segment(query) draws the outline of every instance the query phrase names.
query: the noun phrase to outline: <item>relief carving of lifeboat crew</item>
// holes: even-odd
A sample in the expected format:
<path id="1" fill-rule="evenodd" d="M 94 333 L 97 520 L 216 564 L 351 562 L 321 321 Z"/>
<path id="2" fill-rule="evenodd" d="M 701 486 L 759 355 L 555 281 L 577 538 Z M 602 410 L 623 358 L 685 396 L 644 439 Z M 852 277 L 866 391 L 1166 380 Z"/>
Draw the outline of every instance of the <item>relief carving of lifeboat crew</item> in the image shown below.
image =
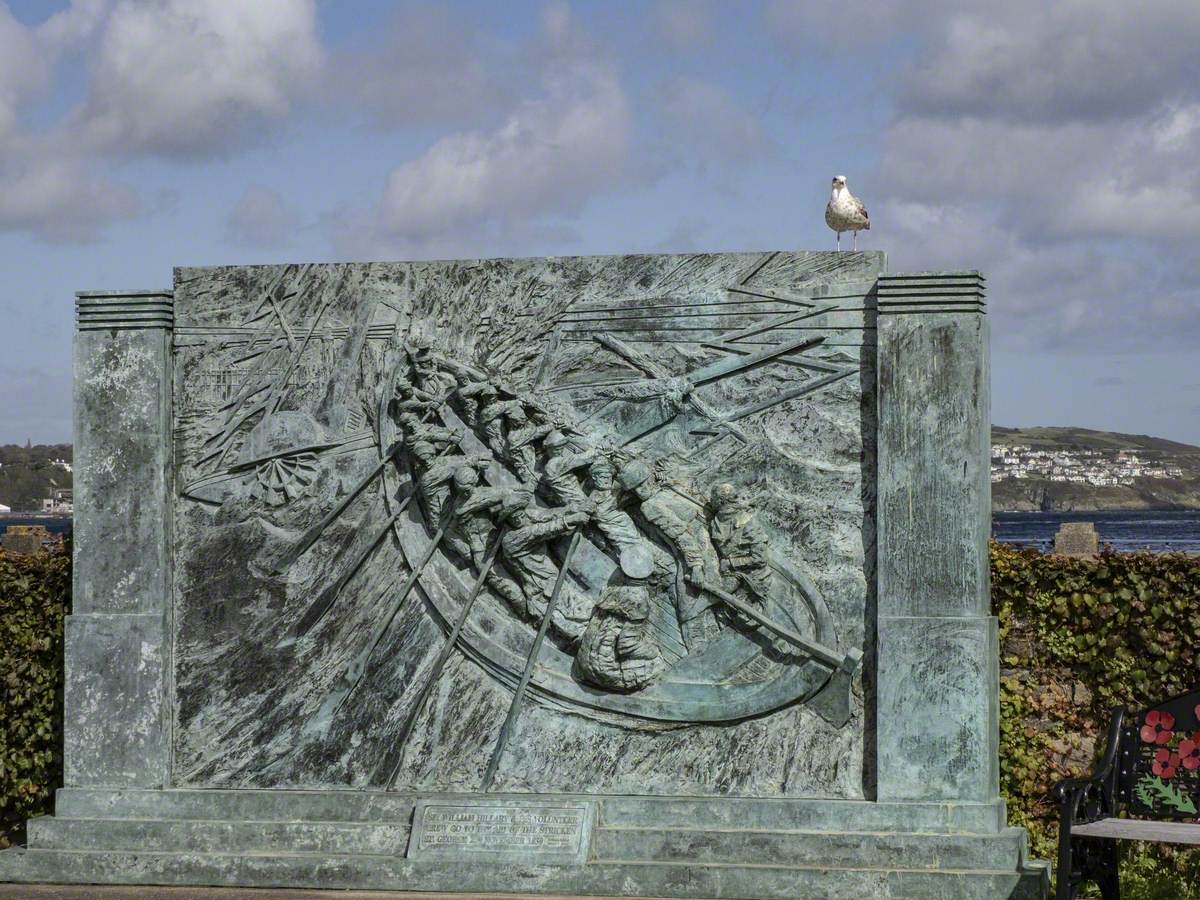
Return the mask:
<path id="1" fill-rule="evenodd" d="M 589 476 L 594 488 L 587 497 L 595 510 L 593 517 L 596 526 L 618 553 L 629 547 L 640 546 L 643 542 L 642 536 L 632 518 L 619 506 L 618 495 L 615 485 L 615 467 L 609 455 L 602 454 L 596 456 L 589 469 Z"/>
<path id="2" fill-rule="evenodd" d="M 453 484 L 456 497 L 455 514 L 456 521 L 453 530 L 447 532 L 446 539 L 449 546 L 479 569 L 486 552 L 488 540 L 495 526 L 492 515 L 498 511 L 508 490 L 501 487 L 481 486 L 478 468 L 487 464 L 485 460 L 478 460 L 459 467 L 454 473 Z"/>
<path id="3" fill-rule="evenodd" d="M 584 490 L 577 473 L 579 469 L 589 465 L 595 460 L 595 451 L 572 452 L 568 439 L 563 432 L 556 429 L 548 433 L 541 444 L 545 452 L 544 473 L 542 481 L 553 501 L 559 505 L 573 505 L 584 510 L 593 505 Z"/>
<path id="4" fill-rule="evenodd" d="M 467 457 L 461 454 L 446 452 L 462 443 L 463 435 L 461 431 L 421 421 L 415 412 L 406 411 L 399 414 L 400 423 L 404 430 L 406 446 L 414 473 L 420 499 L 425 508 L 426 518 L 430 528 L 436 530 L 440 522 L 443 507 L 450 494 L 450 482 L 458 468 L 468 462 Z"/>
<path id="5" fill-rule="evenodd" d="M 700 508 L 671 491 L 659 482 L 648 465 L 638 459 L 624 465 L 618 475 L 618 482 L 623 489 L 633 495 L 643 516 L 661 531 L 681 554 L 693 580 L 699 580 L 704 576 L 707 539 L 702 534 L 708 530 L 699 528 L 703 521 Z"/>
<path id="6" fill-rule="evenodd" d="M 459 385 L 457 395 L 460 399 L 464 415 L 464 421 L 474 430 L 486 425 L 481 414 L 493 404 L 498 392 L 495 386 L 486 381 L 473 381 L 467 373 L 462 373 L 458 379 Z M 496 446 L 502 448 L 502 430 L 496 436 Z M 497 422 L 497 428 L 501 424 L 496 416 L 490 420 Z M 490 434 L 488 434 L 490 444 Z"/>
<path id="7" fill-rule="evenodd" d="M 518 400 L 512 402 L 504 414 L 507 423 L 506 436 L 506 444 L 507 456 L 523 485 L 531 489 L 537 484 L 537 468 L 538 454 L 532 443 L 554 430 L 554 426 L 549 424 L 532 424 L 522 402 Z"/>
<path id="8" fill-rule="evenodd" d="M 441 405 L 440 401 L 431 398 L 425 393 L 414 388 L 411 382 L 401 380 L 396 383 L 392 400 L 389 406 L 389 411 L 394 420 L 400 423 L 400 414 L 405 413 L 415 413 L 419 419 L 424 418 L 431 410 L 435 410 Z"/>
<path id="9" fill-rule="evenodd" d="M 674 563 L 671 556 L 645 539 L 630 515 L 620 508 L 617 487 L 615 481 L 615 466 L 610 454 L 603 452 L 594 452 L 588 475 L 594 489 L 587 495 L 593 510 L 592 522 L 623 561 L 627 551 L 639 552 L 643 550 L 650 553 L 654 570 L 661 576 L 671 576 L 674 571 Z"/>
<path id="10" fill-rule="evenodd" d="M 548 552 L 548 542 L 570 533 L 588 522 L 591 515 L 586 511 L 567 508 L 550 510 L 534 506 L 532 493 L 524 489 L 509 489 L 501 504 L 498 518 L 508 528 L 501 542 L 501 551 L 505 566 L 515 577 L 515 581 L 503 579 L 510 586 L 500 590 L 502 595 L 520 612 L 534 621 L 539 621 L 546 611 L 559 570 Z M 551 622 L 553 629 L 561 636 L 573 642 L 581 636 L 591 614 L 592 600 L 565 581 Z"/>
<path id="11" fill-rule="evenodd" d="M 444 401 L 458 386 L 458 381 L 452 374 L 441 370 L 429 344 L 419 344 L 410 349 L 410 357 L 417 387 L 432 397 Z"/>
<path id="12" fill-rule="evenodd" d="M 622 570 L 627 574 L 603 589 L 579 645 L 573 665 L 573 673 L 579 680 L 607 690 L 630 692 L 645 687 L 666 668 L 659 644 L 649 623 L 650 609 L 649 587 L 641 577 L 629 577 L 628 572 L 647 576 L 654 569 L 648 548 L 639 547 L 622 554 Z"/>
<path id="13" fill-rule="evenodd" d="M 511 404 L 518 401 L 500 399 L 496 387 L 480 381 L 468 389 L 479 398 L 479 406 L 478 421 L 483 430 L 485 441 L 497 459 L 505 459 L 507 454 L 505 439 L 505 414 Z"/>
<path id="14" fill-rule="evenodd" d="M 767 537 L 746 497 L 732 484 L 727 482 L 716 485 L 711 492 L 711 504 L 714 514 L 710 529 L 712 539 L 720 557 L 720 570 L 724 589 L 749 604 L 764 610 L 771 588 L 772 572 L 769 559 Z M 746 627 L 758 627 L 749 618 L 726 608 L 723 613 Z"/>
<path id="15" fill-rule="evenodd" d="M 694 582 L 718 579 L 717 557 L 710 538 L 702 506 L 660 482 L 648 465 L 638 459 L 622 467 L 618 475 L 618 482 L 623 489 L 633 495 L 641 515 L 665 537 L 685 565 L 686 580 Z M 676 600 L 679 623 L 689 647 L 695 647 L 716 637 L 721 628 L 711 610 L 713 601 L 699 591 L 685 589 L 684 578 L 677 578 Z"/>

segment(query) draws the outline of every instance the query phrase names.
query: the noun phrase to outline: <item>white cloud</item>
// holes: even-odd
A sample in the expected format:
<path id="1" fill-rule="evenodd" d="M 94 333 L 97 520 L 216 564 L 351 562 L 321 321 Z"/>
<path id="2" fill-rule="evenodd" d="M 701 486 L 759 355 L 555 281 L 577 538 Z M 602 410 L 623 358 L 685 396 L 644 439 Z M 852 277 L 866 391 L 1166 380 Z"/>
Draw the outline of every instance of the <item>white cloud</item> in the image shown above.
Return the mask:
<path id="1" fill-rule="evenodd" d="M 290 242 L 298 227 L 298 214 L 278 192 L 261 185 L 254 184 L 247 187 L 227 218 L 227 239 L 232 243 L 246 245 L 253 248 L 270 248 L 286 246 Z"/>
<path id="2" fill-rule="evenodd" d="M 444 6 L 423 5 L 402 7 L 384 30 L 383 38 L 375 47 L 346 49 L 335 53 L 329 61 L 324 88 L 325 97 L 336 109 L 366 115 L 373 124 L 383 128 L 444 124 L 463 125 L 508 101 L 508 90 L 502 79 L 496 78 L 495 48 L 482 38 L 474 21 Z"/>
<path id="3" fill-rule="evenodd" d="M 71 49 L 91 37 L 102 23 L 112 4 L 111 0 L 71 0 L 68 7 L 52 15 L 36 29 L 41 45 L 49 51 L 56 54 Z"/>
<path id="4" fill-rule="evenodd" d="M 142 204 L 131 188 L 114 182 L 92 170 L 80 161 L 64 157 L 30 155 L 20 160 L 10 157 L 0 164 L 0 230 L 25 230 L 51 243 L 76 243 L 94 240 L 106 225 L 133 217 L 141 210 Z"/>
<path id="5" fill-rule="evenodd" d="M 37 96 L 49 85 L 52 68 L 60 55 L 90 35 L 100 20 L 107 5 L 107 0 L 75 0 L 66 8 L 56 13 L 37 27 L 25 26 L 14 17 L 6 4 L 0 4 L 0 140 L 13 134 L 19 110 Z"/>
<path id="6" fill-rule="evenodd" d="M 318 73 L 323 53 L 317 37 L 314 0 L 256 0 L 251 4 L 217 0 L 76 0 L 33 28 L 17 23 L 5 5 L 0 5 L 0 230 L 26 231 L 53 242 L 94 240 L 107 224 L 137 215 L 145 207 L 132 189 L 112 179 L 107 161 L 142 154 L 195 157 L 226 151 L 261 134 L 265 123 L 283 118 Z M 84 102 L 62 121 L 35 133 L 21 130 L 18 113 L 48 87 L 62 54 L 86 45 L 91 63 Z"/>
<path id="7" fill-rule="evenodd" d="M 49 72 L 47 62 L 39 46 L 36 33 L 23 25 L 14 18 L 6 5 L 0 5 L 0 140 L 12 133 L 16 125 L 18 111 L 30 98 L 45 86 Z"/>
<path id="8" fill-rule="evenodd" d="M 995 119 L 901 116 L 888 131 L 883 164 L 883 182 L 899 196 L 922 201 L 976 202 L 991 206 L 1009 224 L 1044 239 L 1098 236 L 1191 239 L 1200 239 L 1200 129 L 1183 130 L 1178 123 L 1189 118 L 1169 109 L 1161 109 L 1120 126 L 1097 122 L 1053 124 L 1009 122 Z"/>
<path id="9" fill-rule="evenodd" d="M 569 215 L 577 211 L 595 192 L 619 182 L 625 174 L 630 152 L 631 124 L 627 100 L 614 71 L 604 63 L 580 61 L 549 76 L 542 96 L 521 102 L 498 128 L 490 132 L 463 132 L 439 140 L 425 154 L 396 168 L 389 176 L 378 214 L 378 228 L 396 238 L 421 241 L 461 230 L 481 229 L 500 222 L 527 222 L 546 215 Z"/>
<path id="10" fill-rule="evenodd" d="M 105 25 L 91 77 L 89 94 L 76 123 L 86 145 L 122 155 L 138 152 L 194 157 L 222 151 L 257 135 L 261 122 L 281 119 L 318 73 L 324 56 L 316 32 L 314 0 L 255 0 L 251 3 L 231 3 L 224 0 L 121 0 Z"/>
<path id="11" fill-rule="evenodd" d="M 664 124 L 669 127 L 672 142 L 680 151 L 704 161 L 743 163 L 762 157 L 773 150 L 773 145 L 765 130 L 761 118 L 748 110 L 725 88 L 712 82 L 679 75 L 660 85 L 657 98 Z"/>
<path id="12" fill-rule="evenodd" d="M 15 20 L 6 5 L 0 5 L 0 230 L 28 231 L 39 238 L 53 243 L 93 241 L 106 224 L 136 215 L 141 205 L 134 191 L 105 177 L 78 155 L 78 148 L 58 128 L 35 136 L 22 131 L 18 115 L 50 86 L 54 67 L 61 55 L 92 35 L 107 7 L 105 0 L 77 0 L 39 25 L 30 28 Z"/>
<path id="13" fill-rule="evenodd" d="M 1200 5 L 1169 0 L 1145 0 L 1134 5 L 1123 0 L 1065 0 L 1049 4 L 1040 0 L 1014 0 L 1004 4 L 967 4 L 924 19 L 936 22 L 915 66 L 909 71 L 901 101 L 907 108 L 924 113 L 994 117 L 1023 122 L 1109 121 L 1142 114 L 1176 95 L 1200 93 Z"/>

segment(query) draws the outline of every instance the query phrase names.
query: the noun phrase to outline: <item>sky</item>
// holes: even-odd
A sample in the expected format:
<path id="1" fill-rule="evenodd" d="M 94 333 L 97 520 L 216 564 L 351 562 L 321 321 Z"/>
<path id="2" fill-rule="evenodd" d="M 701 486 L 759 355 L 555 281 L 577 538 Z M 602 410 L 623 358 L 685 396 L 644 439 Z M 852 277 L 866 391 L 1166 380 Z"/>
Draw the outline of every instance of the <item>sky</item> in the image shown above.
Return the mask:
<path id="1" fill-rule="evenodd" d="M 787 0 L 518 0 L 432 3 L 292 0 L 0 0 L 0 444 L 71 440 L 70 365 L 75 290 L 170 288 L 173 266 L 277 262 L 834 248 L 822 216 L 832 175 L 843 174 L 872 215 L 859 247 L 887 251 L 890 271 L 979 269 L 987 275 L 992 337 L 993 422 L 1005 425 L 1072 425 L 1200 442 L 1200 5 L 1172 0 L 988 0 L 842 0 L 836 4 Z"/>

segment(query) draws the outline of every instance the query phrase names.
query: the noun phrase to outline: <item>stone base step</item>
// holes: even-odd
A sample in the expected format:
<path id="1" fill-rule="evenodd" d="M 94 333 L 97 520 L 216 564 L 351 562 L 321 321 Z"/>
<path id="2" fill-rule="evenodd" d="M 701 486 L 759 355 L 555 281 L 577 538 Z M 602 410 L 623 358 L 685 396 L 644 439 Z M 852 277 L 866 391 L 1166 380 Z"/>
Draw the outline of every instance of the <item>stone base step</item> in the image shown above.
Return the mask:
<path id="1" fill-rule="evenodd" d="M 0 884 L 0 900 L 601 900 L 597 895 L 548 895 L 477 893 L 344 891 L 298 889 L 123 885 Z M 641 898 L 641 900 L 665 900 L 665 898 Z"/>
<path id="2" fill-rule="evenodd" d="M 163 820 L 147 819 L 76 819 L 53 817 L 40 817 L 27 823 L 27 840 L 29 848 L 57 850 L 136 850 L 170 852 L 308 852 L 341 855 L 405 855 L 410 828 L 407 823 L 235 821 L 188 819 Z"/>
<path id="3" fill-rule="evenodd" d="M 844 900 L 919 898 L 923 900 L 987 900 L 1038 895 L 1027 892 L 1040 872 L 1005 870 L 879 868 L 662 862 L 622 863 L 594 862 L 581 866 L 543 866 L 495 862 L 409 861 L 399 857 L 308 853 L 228 853 L 15 849 L 0 851 L 0 879 L 10 881 L 115 884 L 195 885 L 427 891 L 446 890 L 486 893 L 581 894 L 633 897 L 709 897 L 724 900 L 779 900 L 805 897 Z"/>
<path id="4" fill-rule="evenodd" d="M 540 800 L 580 799 L 597 801 L 601 826 L 656 828 L 689 828 L 701 823 L 710 828 L 777 830 L 996 834 L 1006 826 L 1003 801 L 988 803 L 907 803 L 809 799 L 689 798 L 646 796 L 537 795 Z M 416 800 L 430 795 L 387 792 L 243 790 L 139 790 L 63 788 L 56 795 L 57 817 L 102 819 L 125 818 L 316 822 L 409 823 Z M 479 794 L 438 794 L 439 800 L 468 802 L 482 798 Z M 530 800 L 529 794 L 487 794 L 488 799 Z"/>
<path id="5" fill-rule="evenodd" d="M 996 835 L 798 831 L 766 831 L 746 829 L 656 829 L 601 826 L 594 831 L 590 856 L 609 863 L 673 862 L 739 864 L 858 866 L 866 859 L 876 868 L 898 867 L 916 869 L 1001 869 L 1015 872 L 1024 856 L 1025 838 L 1021 829 L 1008 829 Z M 307 852 L 344 855 L 404 857 L 410 828 L 405 824 L 317 822 L 121 819 L 77 819 L 42 817 L 28 822 L 28 844 L 31 849 L 223 853 Z"/>
<path id="6" fill-rule="evenodd" d="M 656 830 L 633 828 L 599 828 L 593 834 L 592 857 L 606 862 L 675 862 L 686 859 L 689 863 L 756 864 L 811 866 L 862 866 L 866 863 L 875 868 L 942 869 L 990 869 L 1016 871 L 1026 855 L 1026 839 L 1024 829 L 1010 828 L 997 835 L 904 834 L 857 832 L 826 832 L 684 829 Z"/>

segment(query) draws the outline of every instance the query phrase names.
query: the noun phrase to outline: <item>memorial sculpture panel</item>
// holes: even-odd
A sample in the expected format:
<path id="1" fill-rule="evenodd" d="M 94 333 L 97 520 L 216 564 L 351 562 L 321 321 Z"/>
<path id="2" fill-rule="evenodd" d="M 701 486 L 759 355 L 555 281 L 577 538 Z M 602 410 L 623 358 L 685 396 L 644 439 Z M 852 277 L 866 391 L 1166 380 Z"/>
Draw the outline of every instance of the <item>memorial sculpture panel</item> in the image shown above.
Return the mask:
<path id="1" fill-rule="evenodd" d="M 1025 832 L 1006 826 L 998 786 L 997 639 L 988 599 L 988 351 L 983 279 L 978 273 L 887 274 L 881 253 L 744 253 L 177 268 L 173 290 L 80 293 L 75 343 L 76 527 L 73 612 L 66 622 L 65 773 L 53 816 L 29 822 L 29 847 L 0 851 L 0 880 L 735 898 L 1033 898 L 1045 896 L 1046 869 L 1025 859 Z"/>
<path id="2" fill-rule="evenodd" d="M 176 301 L 176 683 L 175 781 L 196 786 L 475 788 L 862 797 L 863 738 L 860 669 L 871 577 L 863 535 L 872 528 L 864 478 L 872 449 L 862 436 L 874 378 L 864 351 L 870 272 L 853 272 L 814 297 L 771 257 L 747 256 L 270 267 L 181 271 Z"/>

